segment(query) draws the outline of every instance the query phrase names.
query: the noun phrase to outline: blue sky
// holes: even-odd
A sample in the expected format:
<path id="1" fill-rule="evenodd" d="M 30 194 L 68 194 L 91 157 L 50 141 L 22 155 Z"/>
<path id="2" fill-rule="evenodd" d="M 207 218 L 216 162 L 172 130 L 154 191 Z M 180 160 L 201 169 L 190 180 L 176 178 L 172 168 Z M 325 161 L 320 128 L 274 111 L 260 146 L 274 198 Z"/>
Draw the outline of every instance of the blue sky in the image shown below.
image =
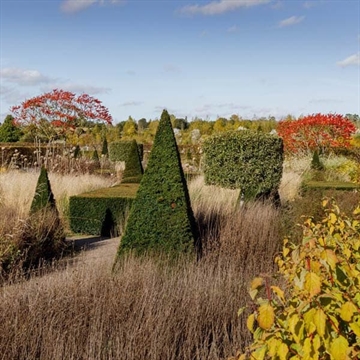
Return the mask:
<path id="1" fill-rule="evenodd" d="M 109 110 L 116 124 L 128 117 L 154 119 L 159 117 L 163 108 L 179 117 L 214 119 L 218 116 L 238 115 L 246 118 L 274 116 L 278 119 L 289 114 L 297 116 L 320 112 L 327 113 L 360 113 L 360 1 L 298 0 L 219 0 L 215 1 L 193 0 L 170 1 L 108 0 L 0 0 L 0 122 L 9 111 L 10 106 L 19 104 L 24 100 L 58 88 L 79 94 L 86 93 L 100 99 Z"/>

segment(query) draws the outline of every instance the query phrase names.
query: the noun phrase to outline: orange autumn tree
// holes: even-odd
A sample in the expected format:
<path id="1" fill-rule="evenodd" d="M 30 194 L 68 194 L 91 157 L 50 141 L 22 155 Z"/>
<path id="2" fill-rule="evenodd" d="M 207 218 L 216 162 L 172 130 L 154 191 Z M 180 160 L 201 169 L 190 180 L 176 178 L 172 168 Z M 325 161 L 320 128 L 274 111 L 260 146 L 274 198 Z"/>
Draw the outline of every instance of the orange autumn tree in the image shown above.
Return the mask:
<path id="1" fill-rule="evenodd" d="M 285 152 L 291 153 L 312 152 L 316 150 L 323 152 L 327 152 L 334 148 L 343 148 L 349 147 L 352 134 L 355 132 L 356 128 L 353 122 L 352 122 L 344 116 L 337 114 L 324 114 L 318 113 L 316 114 L 308 115 L 297 120 L 288 120 L 280 121 L 277 128 L 278 135 L 283 139 Z"/>
<path id="2" fill-rule="evenodd" d="M 57 89 L 52 91 L 23 101 L 20 105 L 14 106 L 10 109 L 14 116 L 14 122 L 19 125 L 26 126 L 34 126 L 44 134 L 48 140 L 64 136 L 68 130 L 75 130 L 80 124 L 88 121 L 103 122 L 110 124 L 112 123 L 112 118 L 107 108 L 103 106 L 101 101 L 86 94 L 77 95 L 71 92 Z"/>

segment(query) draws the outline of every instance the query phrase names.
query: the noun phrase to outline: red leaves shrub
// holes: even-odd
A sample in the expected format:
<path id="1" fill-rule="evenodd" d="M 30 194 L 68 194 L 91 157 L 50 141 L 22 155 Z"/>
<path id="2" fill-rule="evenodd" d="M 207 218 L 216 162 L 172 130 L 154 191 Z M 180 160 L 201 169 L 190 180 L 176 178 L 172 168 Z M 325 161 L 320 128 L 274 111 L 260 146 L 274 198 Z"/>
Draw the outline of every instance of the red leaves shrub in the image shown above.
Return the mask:
<path id="1" fill-rule="evenodd" d="M 331 150 L 331 148 L 345 148 L 350 146 L 351 135 L 355 132 L 356 128 L 354 124 L 344 116 L 337 114 L 323 114 L 319 113 L 306 116 L 297 120 L 290 120 L 280 121 L 277 128 L 278 135 L 283 139 L 285 151 L 291 153 L 312 152 L 316 149 L 323 152 L 327 152 Z"/>
<path id="2" fill-rule="evenodd" d="M 46 121 L 54 127 L 64 131 L 69 128 L 75 128 L 78 120 L 93 121 L 103 121 L 111 125 L 112 118 L 106 107 L 101 104 L 101 101 L 86 94 L 77 96 L 72 92 L 56 89 L 51 92 L 26 100 L 17 106 L 12 106 L 11 111 L 13 112 L 16 124 L 27 125 L 31 124 L 40 125 L 42 121 Z"/>

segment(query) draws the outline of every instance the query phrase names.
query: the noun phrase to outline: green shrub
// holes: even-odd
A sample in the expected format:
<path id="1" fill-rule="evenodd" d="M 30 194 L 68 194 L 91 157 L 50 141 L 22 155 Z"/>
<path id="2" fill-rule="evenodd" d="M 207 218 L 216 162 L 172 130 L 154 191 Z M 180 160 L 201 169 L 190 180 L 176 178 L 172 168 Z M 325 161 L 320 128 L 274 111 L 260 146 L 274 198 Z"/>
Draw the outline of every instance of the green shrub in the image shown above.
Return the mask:
<path id="1" fill-rule="evenodd" d="M 180 252 L 193 252 L 196 239 L 196 228 L 195 219 L 191 207 L 187 186 L 181 165 L 180 158 L 168 112 L 164 110 L 155 136 L 154 143 L 149 159 L 148 165 L 142 178 L 137 195 L 130 212 L 124 235 L 119 246 L 118 259 L 122 253 L 132 249 L 138 254 L 146 252 L 165 252 L 174 254 Z"/>
<path id="2" fill-rule="evenodd" d="M 128 157 L 131 150 L 132 144 L 133 141 L 129 140 L 130 141 L 125 141 L 113 142 L 109 144 L 109 159 L 114 162 L 119 161 L 125 161 Z M 143 159 L 143 155 L 144 151 L 143 148 L 143 144 L 137 144 L 140 158 L 141 162 Z"/>
<path id="3" fill-rule="evenodd" d="M 130 207 L 136 194 L 138 188 L 138 184 L 121 184 L 115 187 L 100 189 L 94 191 L 70 197 L 69 202 L 69 211 L 70 229 L 75 233 L 81 233 L 85 234 L 109 236 L 116 231 L 119 219 L 122 219 Z"/>
<path id="4" fill-rule="evenodd" d="M 259 132 L 245 131 L 232 131 L 213 136 L 205 140 L 203 149 L 205 154 L 204 165 L 205 183 L 233 189 L 240 188 L 245 200 L 273 196 L 278 197 L 278 190 L 282 176 L 283 156 L 283 144 L 280 138 L 272 135 Z"/>
<path id="5" fill-rule="evenodd" d="M 140 183 L 143 174 L 143 170 L 138 150 L 138 148 L 137 144 L 135 140 L 133 140 L 128 155 L 128 157 L 125 162 L 125 169 L 123 174 L 122 183 Z"/>
<path id="6" fill-rule="evenodd" d="M 34 213 L 45 208 L 50 208 L 56 210 L 56 205 L 54 196 L 51 187 L 46 168 L 42 166 L 40 173 L 37 184 L 34 197 L 30 209 L 30 213 Z"/>

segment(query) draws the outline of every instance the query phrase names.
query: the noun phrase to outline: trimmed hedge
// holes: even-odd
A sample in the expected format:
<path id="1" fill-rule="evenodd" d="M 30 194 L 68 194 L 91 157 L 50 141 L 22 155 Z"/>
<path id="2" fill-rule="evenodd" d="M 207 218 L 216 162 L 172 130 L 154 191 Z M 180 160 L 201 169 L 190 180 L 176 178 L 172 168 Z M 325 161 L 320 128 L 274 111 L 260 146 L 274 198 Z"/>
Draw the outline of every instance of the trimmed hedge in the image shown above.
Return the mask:
<path id="1" fill-rule="evenodd" d="M 194 251 L 194 246 L 197 238 L 195 218 L 192 211 L 186 182 L 181 165 L 180 158 L 168 112 L 164 110 L 161 117 L 147 167 L 141 181 L 137 195 L 130 212 L 125 231 L 118 250 L 118 258 L 126 251 L 133 250 L 138 254 L 149 252 L 163 252 L 175 254 L 181 252 L 190 253 Z"/>
<path id="2" fill-rule="evenodd" d="M 131 149 L 133 141 L 129 140 L 130 141 L 124 141 L 114 142 L 110 143 L 108 147 L 109 155 L 109 159 L 114 162 L 117 161 L 126 161 L 129 156 Z M 141 162 L 143 159 L 143 155 L 144 151 L 143 144 L 137 144 L 140 158 Z"/>
<path id="3" fill-rule="evenodd" d="M 360 185 L 350 182 L 328 181 L 307 181 L 302 184 L 301 189 L 302 191 L 306 191 L 312 189 L 317 189 L 321 190 L 329 189 L 338 190 L 349 191 L 360 190 Z"/>
<path id="4" fill-rule="evenodd" d="M 110 236 L 113 232 L 118 223 L 118 220 L 123 218 L 126 211 L 130 208 L 139 186 L 138 184 L 122 184 L 109 188 L 105 188 L 75 196 L 70 197 L 69 202 L 70 229 L 75 233 L 79 233 L 95 235 Z"/>
<path id="5" fill-rule="evenodd" d="M 234 189 L 240 188 L 245 201 L 269 196 L 278 197 L 278 190 L 282 176 L 284 155 L 282 139 L 276 136 L 260 132 L 246 131 L 231 131 L 213 136 L 205 140 L 203 148 L 204 152 L 204 171 L 206 184 L 219 186 Z"/>
<path id="6" fill-rule="evenodd" d="M 30 211 L 30 215 L 38 211 L 45 209 L 51 209 L 57 211 L 55 200 L 51 187 L 46 168 L 42 166 L 40 173 L 37 183 L 34 197 L 31 204 Z"/>
<path id="7" fill-rule="evenodd" d="M 122 183 L 140 183 L 143 174 L 143 170 L 138 150 L 137 142 L 134 139 L 131 143 L 131 146 L 129 152 L 128 157 L 125 162 L 125 169 L 123 175 Z"/>

